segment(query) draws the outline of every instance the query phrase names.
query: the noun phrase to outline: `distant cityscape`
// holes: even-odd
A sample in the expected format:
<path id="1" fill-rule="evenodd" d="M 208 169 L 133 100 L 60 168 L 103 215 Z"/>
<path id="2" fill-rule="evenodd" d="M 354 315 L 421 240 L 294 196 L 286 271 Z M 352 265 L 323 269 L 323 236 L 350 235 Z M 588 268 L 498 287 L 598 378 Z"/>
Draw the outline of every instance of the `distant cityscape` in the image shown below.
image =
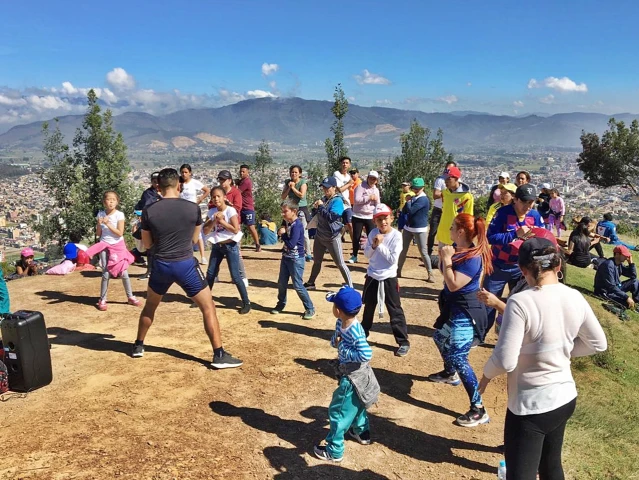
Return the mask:
<path id="1" fill-rule="evenodd" d="M 612 212 L 616 221 L 622 221 L 635 226 L 639 225 L 639 203 L 630 190 L 620 188 L 600 189 L 590 185 L 583 177 L 575 161 L 579 152 L 544 151 L 521 154 L 505 163 L 503 155 L 489 154 L 455 153 L 455 159 L 462 170 L 462 181 L 468 184 L 476 197 L 487 195 L 493 185 L 497 183 L 498 173 L 504 170 L 509 172 L 513 181 L 518 171 L 527 170 L 532 174 L 532 183 L 538 186 L 546 182 L 560 191 L 566 202 L 568 217 L 587 215 L 599 220 L 605 212 Z M 39 171 L 41 166 L 31 163 L 20 165 L 24 170 L 24 175 L 7 179 L 0 186 L 0 250 L 4 259 L 14 257 L 22 247 L 29 246 L 40 252 L 44 252 L 46 248 L 42 243 L 35 226 L 52 202 L 46 195 Z M 227 167 L 236 175 L 240 165 L 215 165 L 193 162 L 194 177 L 208 185 L 216 184 L 217 171 Z M 146 189 L 151 172 L 159 168 L 159 162 L 146 161 L 133 167 L 131 179 Z M 289 150 L 277 155 L 278 162 L 276 166 L 283 182 L 288 176 L 288 166 L 293 163 L 303 163 L 302 158 L 308 156 Z M 374 160 L 369 160 L 365 166 L 353 155 L 354 162 L 364 174 L 371 168 L 380 168 L 390 156 L 390 152 L 385 152 Z M 286 157 L 284 164 L 281 157 Z"/>

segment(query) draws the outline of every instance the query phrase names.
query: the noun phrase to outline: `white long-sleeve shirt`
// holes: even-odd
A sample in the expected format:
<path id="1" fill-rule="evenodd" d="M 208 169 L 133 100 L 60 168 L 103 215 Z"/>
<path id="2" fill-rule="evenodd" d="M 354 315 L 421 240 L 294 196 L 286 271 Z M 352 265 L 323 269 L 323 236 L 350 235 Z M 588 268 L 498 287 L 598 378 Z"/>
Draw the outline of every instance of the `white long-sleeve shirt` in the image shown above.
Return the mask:
<path id="1" fill-rule="evenodd" d="M 364 253 L 369 260 L 367 274 L 376 280 L 380 281 L 397 276 L 398 262 L 400 254 L 402 250 L 402 234 L 397 230 L 393 228 L 390 232 L 384 235 L 384 240 L 377 248 L 373 249 L 372 242 L 376 235 L 380 234 L 378 228 L 374 228 L 368 237 Z"/>
<path id="2" fill-rule="evenodd" d="M 589 304 L 579 292 L 562 284 L 554 284 L 528 290 L 515 294 L 508 299 L 496 348 L 484 368 L 484 375 L 489 378 L 508 373 L 508 410 L 517 415 L 540 414 L 554 410 L 570 402 L 578 395 L 570 367 L 570 358 L 584 356 L 607 350 L 607 342 L 604 332 Z"/>

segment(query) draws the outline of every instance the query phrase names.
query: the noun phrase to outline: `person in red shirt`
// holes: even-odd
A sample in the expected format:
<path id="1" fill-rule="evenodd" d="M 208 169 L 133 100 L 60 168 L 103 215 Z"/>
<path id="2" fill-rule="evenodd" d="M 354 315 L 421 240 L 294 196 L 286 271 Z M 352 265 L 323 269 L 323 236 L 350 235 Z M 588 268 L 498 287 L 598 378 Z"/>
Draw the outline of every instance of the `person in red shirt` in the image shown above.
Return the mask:
<path id="1" fill-rule="evenodd" d="M 255 243 L 256 252 L 260 252 L 261 248 L 255 224 L 256 224 L 253 194 L 253 185 L 249 175 L 249 165 L 240 165 L 240 179 L 238 183 L 238 187 L 241 193 L 242 199 L 242 207 L 240 211 L 241 223 L 247 226 Z"/>

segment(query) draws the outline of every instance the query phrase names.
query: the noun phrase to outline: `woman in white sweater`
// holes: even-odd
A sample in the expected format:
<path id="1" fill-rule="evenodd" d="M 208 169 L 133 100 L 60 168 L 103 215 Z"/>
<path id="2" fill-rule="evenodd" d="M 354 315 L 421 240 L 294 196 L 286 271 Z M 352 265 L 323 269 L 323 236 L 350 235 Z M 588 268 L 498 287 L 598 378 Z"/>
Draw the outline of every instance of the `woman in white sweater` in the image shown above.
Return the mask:
<path id="1" fill-rule="evenodd" d="M 564 480 L 561 455 L 565 426 L 575 409 L 577 392 L 570 368 L 571 358 L 589 355 L 606 350 L 607 343 L 605 335 L 589 304 L 579 292 L 560 283 L 557 276 L 561 263 L 557 247 L 548 240 L 541 238 L 533 238 L 524 242 L 519 249 L 519 266 L 531 289 L 515 294 L 508 299 L 498 342 L 494 351 L 484 368 L 484 375 L 480 383 L 480 391 L 482 395 L 491 379 L 504 373 L 508 374 L 508 406 L 504 434 L 507 479 L 534 480 L 538 472 L 540 480 Z"/>

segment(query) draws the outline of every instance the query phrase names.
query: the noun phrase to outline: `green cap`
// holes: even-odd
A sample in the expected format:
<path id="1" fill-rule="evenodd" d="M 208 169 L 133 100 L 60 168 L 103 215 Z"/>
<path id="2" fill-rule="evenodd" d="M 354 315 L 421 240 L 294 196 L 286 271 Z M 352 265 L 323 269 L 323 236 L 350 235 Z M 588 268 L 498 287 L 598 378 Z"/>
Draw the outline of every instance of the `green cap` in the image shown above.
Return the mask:
<path id="1" fill-rule="evenodd" d="M 411 188 L 424 188 L 425 184 L 423 178 L 417 177 L 419 178 L 414 178 L 411 183 Z"/>

